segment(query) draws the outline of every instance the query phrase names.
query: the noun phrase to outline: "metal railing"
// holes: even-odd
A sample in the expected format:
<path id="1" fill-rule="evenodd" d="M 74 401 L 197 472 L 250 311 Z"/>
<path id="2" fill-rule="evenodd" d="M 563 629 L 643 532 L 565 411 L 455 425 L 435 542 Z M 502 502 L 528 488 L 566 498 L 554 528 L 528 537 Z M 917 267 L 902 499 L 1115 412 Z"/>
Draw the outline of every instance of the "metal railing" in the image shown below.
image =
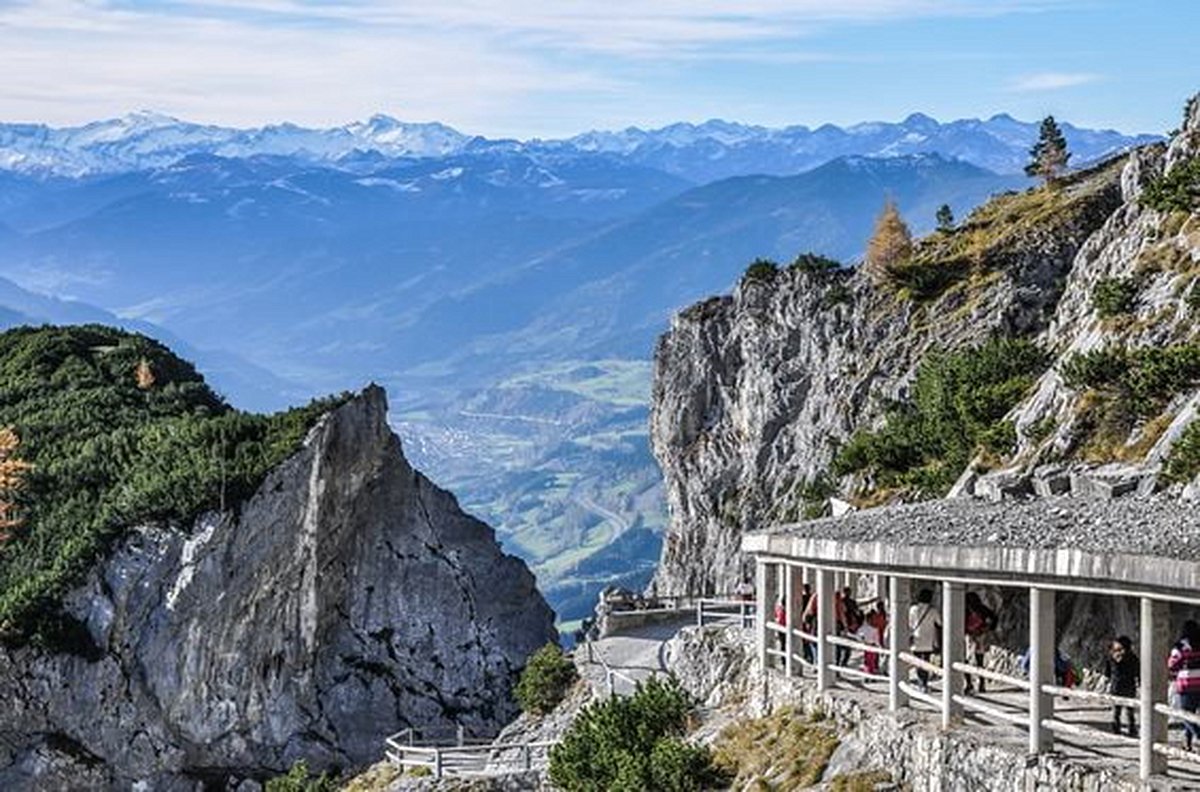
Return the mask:
<path id="1" fill-rule="evenodd" d="M 544 768 L 548 763 L 550 749 L 557 741 L 541 741 L 506 744 L 477 741 L 473 744 L 440 745 L 436 744 L 410 744 L 412 729 L 406 729 L 385 739 L 385 757 L 404 771 L 423 771 L 439 779 L 448 775 L 461 776 L 496 775 Z"/>

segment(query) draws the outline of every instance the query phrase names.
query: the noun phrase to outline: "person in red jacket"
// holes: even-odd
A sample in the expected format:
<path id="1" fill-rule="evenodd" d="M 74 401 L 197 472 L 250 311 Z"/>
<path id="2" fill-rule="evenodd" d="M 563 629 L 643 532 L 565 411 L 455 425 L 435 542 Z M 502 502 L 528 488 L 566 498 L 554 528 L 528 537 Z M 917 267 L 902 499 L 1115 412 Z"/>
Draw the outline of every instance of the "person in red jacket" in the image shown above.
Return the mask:
<path id="1" fill-rule="evenodd" d="M 1171 650 L 1168 660 L 1168 667 L 1175 689 L 1179 696 L 1180 708 L 1191 713 L 1196 713 L 1200 708 L 1200 626 L 1193 620 L 1188 620 L 1183 624 L 1180 637 Z M 1189 751 L 1193 749 L 1195 738 L 1200 732 L 1200 726 L 1189 721 L 1184 721 L 1186 746 Z"/>

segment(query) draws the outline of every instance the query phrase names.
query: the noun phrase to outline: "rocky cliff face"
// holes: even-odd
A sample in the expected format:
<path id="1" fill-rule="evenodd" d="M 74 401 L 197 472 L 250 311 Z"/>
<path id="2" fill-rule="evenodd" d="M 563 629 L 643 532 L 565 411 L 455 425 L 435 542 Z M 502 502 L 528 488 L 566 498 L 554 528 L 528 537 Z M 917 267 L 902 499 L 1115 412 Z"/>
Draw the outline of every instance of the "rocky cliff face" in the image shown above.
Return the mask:
<path id="1" fill-rule="evenodd" d="M 904 397 L 922 358 L 932 350 L 968 345 L 994 335 L 1029 336 L 1046 328 L 1080 246 L 1120 206 L 1120 161 L 1079 176 L 1050 199 L 1008 195 L 972 216 L 958 236 L 935 235 L 921 244 L 917 254 L 936 263 L 953 283 L 934 297 L 921 299 L 874 285 L 864 273 L 783 271 L 768 279 L 744 279 L 731 297 L 715 298 L 679 313 L 656 349 L 651 426 L 653 450 L 664 472 L 671 520 L 656 581 L 660 594 L 728 591 L 743 572 L 739 545 L 742 532 L 772 521 L 799 519 L 808 486 L 828 468 L 834 449 L 856 429 L 879 421 L 889 401 Z"/>
<path id="2" fill-rule="evenodd" d="M 198 781 L 220 787 L 276 774 L 301 757 L 317 768 L 361 766 L 379 757 L 382 737 L 410 725 L 461 725 L 478 730 L 496 729 L 516 713 L 509 694 L 515 671 L 531 651 L 554 639 L 553 618 L 522 561 L 501 552 L 489 527 L 461 511 L 452 495 L 439 489 L 408 464 L 387 424 L 383 390 L 374 387 L 320 420 L 299 452 L 274 471 L 238 512 L 205 515 L 188 533 L 150 525 L 135 532 L 69 597 L 65 608 L 84 626 L 71 653 L 28 647 L 0 651 L 0 789 L 124 788 L 193 789 Z"/>
<path id="3" fill-rule="evenodd" d="M 1098 477 L 1125 478 L 1145 489 L 1152 487 L 1173 447 L 1200 411 L 1200 389 L 1193 382 L 1163 396 L 1163 404 L 1131 416 L 1115 415 L 1098 390 L 1069 385 L 1064 374 L 1074 356 L 1109 349 L 1139 350 L 1180 348 L 1200 342 L 1200 212 L 1156 209 L 1142 201 L 1148 184 L 1188 165 L 1200 155 L 1200 95 L 1189 102 L 1182 127 L 1165 149 L 1159 146 L 1138 150 L 1124 169 L 1121 181 L 1123 204 L 1087 242 L 1071 267 L 1064 295 L 1042 341 L 1055 355 L 1054 363 L 1041 378 L 1036 389 L 1014 413 L 1020 446 L 1009 470 L 998 472 L 997 477 L 1026 476 L 1045 465 L 1093 468 Z M 1117 284 L 1127 288 L 1128 310 L 1106 317 L 1097 305 L 1097 288 L 1100 283 Z M 1048 478 L 1043 467 L 1036 478 Z"/>

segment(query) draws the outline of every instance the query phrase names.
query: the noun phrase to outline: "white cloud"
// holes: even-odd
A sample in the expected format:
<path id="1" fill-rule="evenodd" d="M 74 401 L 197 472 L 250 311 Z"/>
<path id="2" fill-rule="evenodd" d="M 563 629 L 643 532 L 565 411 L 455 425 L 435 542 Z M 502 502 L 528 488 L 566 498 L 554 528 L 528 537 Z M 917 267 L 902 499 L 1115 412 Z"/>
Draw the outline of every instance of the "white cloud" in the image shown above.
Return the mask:
<path id="1" fill-rule="evenodd" d="M 829 27 L 915 17 L 986 15 L 1038 9 L 1073 0 L 1011 0 L 1002 6 L 981 0 L 574 0 L 73 0 L 0 0 L 0 69 L 7 87 L 0 95 L 0 119 L 75 123 L 146 107 L 201 121 L 248 124 L 287 120 L 310 124 L 333 124 L 383 111 L 412 120 L 443 120 L 469 132 L 508 133 L 530 130 L 523 122 L 534 107 L 553 108 L 564 117 L 588 104 L 620 102 L 637 93 L 647 65 L 697 58 L 790 63 L 827 58 L 807 46 Z"/>
<path id="2" fill-rule="evenodd" d="M 1074 72 L 1042 72 L 1024 76 L 1014 81 L 1010 86 L 1010 91 L 1021 92 L 1033 92 L 1058 90 L 1092 83 L 1101 79 L 1100 75 L 1094 73 Z"/>

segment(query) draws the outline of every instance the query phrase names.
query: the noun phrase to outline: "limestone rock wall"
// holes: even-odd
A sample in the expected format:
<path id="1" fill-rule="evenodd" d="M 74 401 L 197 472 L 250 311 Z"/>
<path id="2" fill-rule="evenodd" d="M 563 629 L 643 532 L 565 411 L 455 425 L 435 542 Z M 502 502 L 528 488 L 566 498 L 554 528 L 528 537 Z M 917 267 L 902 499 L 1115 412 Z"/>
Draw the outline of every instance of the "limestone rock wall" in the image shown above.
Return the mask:
<path id="1" fill-rule="evenodd" d="M 187 531 L 147 526 L 130 535 L 68 600 L 67 608 L 87 629 L 75 652 L 52 652 L 32 647 L 0 649 L 0 789 L 118 788 L 193 789 L 199 781 L 217 788 L 282 772 L 300 757 L 316 769 L 359 767 L 379 758 L 382 738 L 409 725 L 463 724 L 471 730 L 492 731 L 516 715 L 509 690 L 528 653 L 556 638 L 552 616 L 524 563 L 501 552 L 489 527 L 461 511 L 454 498 L 409 466 L 386 422 L 386 398 L 375 386 L 325 417 L 310 433 L 302 450 L 270 474 L 256 494 L 235 512 L 206 515 Z"/>

